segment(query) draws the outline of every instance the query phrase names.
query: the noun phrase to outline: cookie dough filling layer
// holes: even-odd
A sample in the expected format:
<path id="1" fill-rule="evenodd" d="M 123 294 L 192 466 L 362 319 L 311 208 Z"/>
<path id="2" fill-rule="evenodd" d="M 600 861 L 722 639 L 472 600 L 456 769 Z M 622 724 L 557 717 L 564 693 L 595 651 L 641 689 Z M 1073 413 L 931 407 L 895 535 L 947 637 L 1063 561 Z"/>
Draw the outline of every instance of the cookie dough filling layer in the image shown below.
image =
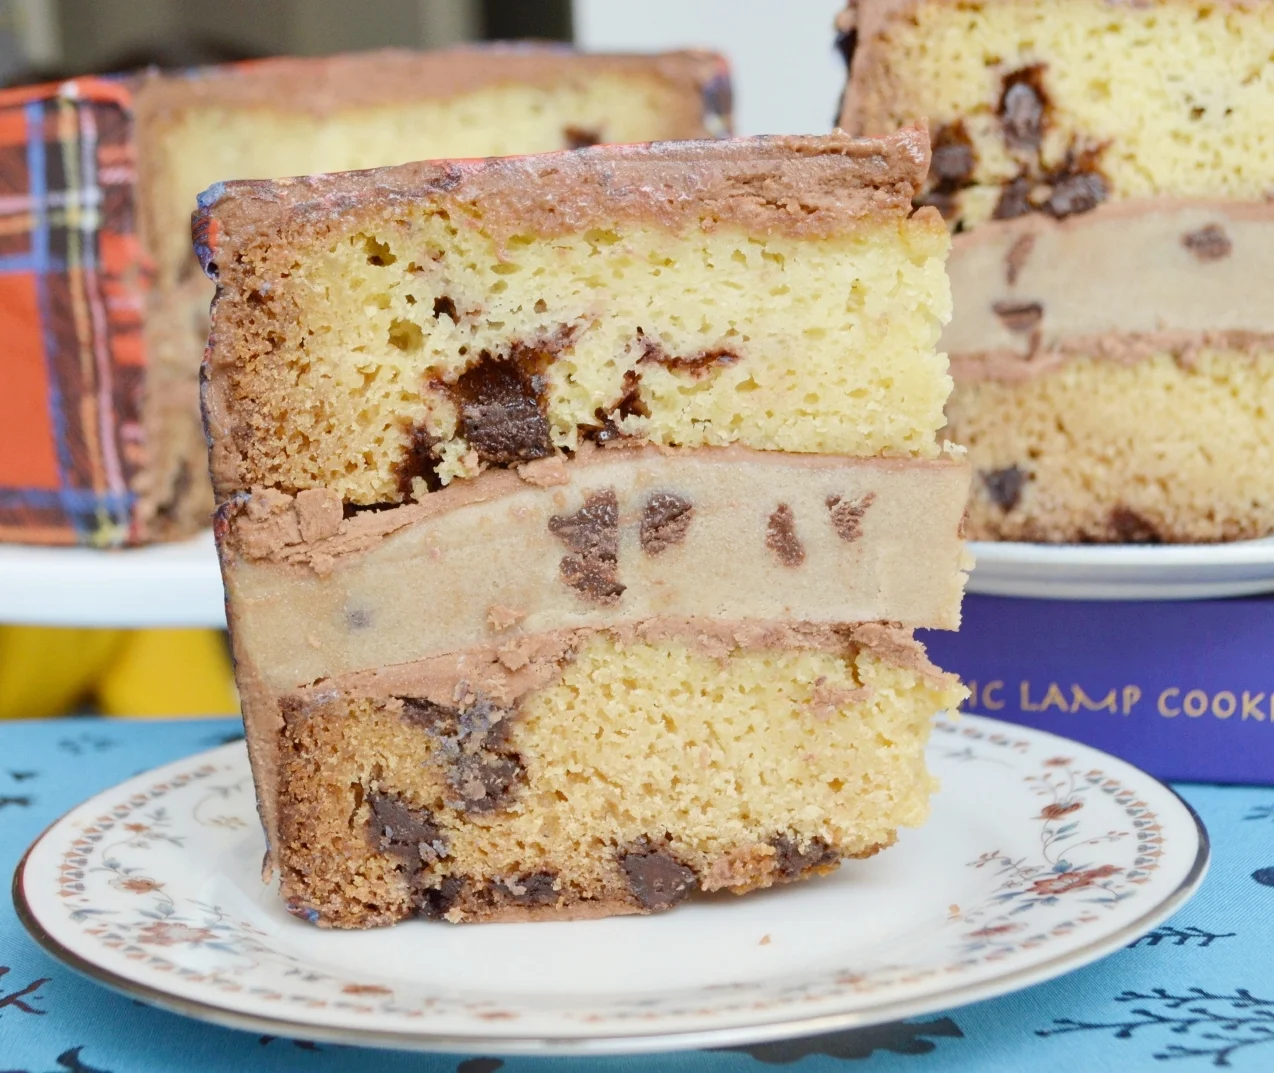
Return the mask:
<path id="1" fill-rule="evenodd" d="M 1061 222 L 1034 217 L 991 223 L 956 237 L 950 266 L 958 312 L 944 334 L 956 383 L 948 408 L 948 434 L 967 448 L 975 473 L 968 531 L 973 538 L 1062 542 L 1199 542 L 1255 538 L 1274 532 L 1274 437 L 1268 415 L 1274 411 L 1274 308 L 1265 295 L 1274 272 L 1274 208 L 1264 203 L 1127 201 Z"/>
<path id="2" fill-rule="evenodd" d="M 925 819 L 932 785 L 922 754 L 933 712 L 958 704 L 965 691 L 924 661 L 923 650 L 900 635 L 887 656 L 847 639 L 836 649 L 737 650 L 710 655 L 681 639 L 627 644 L 602 632 L 584 639 L 550 682 L 509 703 L 460 688 L 447 698 L 414 695 L 409 674 L 390 696 L 320 686 L 284 698 L 280 790 L 282 891 L 291 912 L 324 927 L 363 927 L 417 915 L 454 921 L 584 917 L 665 910 L 700 891 L 749 891 L 831 870 L 844 857 L 866 857 L 894 841 L 897 829 Z"/>
<path id="3" fill-rule="evenodd" d="M 594 149 L 558 156 L 423 165 L 269 185 L 233 183 L 205 194 L 199 231 L 204 261 L 220 282 L 205 403 L 215 440 L 212 472 L 221 495 L 263 484 L 291 492 L 324 486 L 354 504 L 398 503 L 483 471 L 623 438 L 679 446 L 740 444 L 764 450 L 933 458 L 950 380 L 935 344 L 950 310 L 943 264 L 949 241 L 937 213 L 910 208 L 928 161 L 923 135 L 909 131 L 873 143 L 838 136 Z"/>
<path id="4" fill-rule="evenodd" d="M 964 550 L 960 529 L 970 477 L 964 460 L 898 461 L 791 455 L 731 448 L 675 451 L 594 449 L 569 463 L 550 459 L 515 473 L 494 471 L 427 497 L 424 502 L 342 519 L 341 503 L 331 492 L 307 491 L 294 498 L 263 490 L 231 502 L 222 513 L 224 571 L 238 638 L 272 687 L 289 687 L 379 664 L 397 664 L 479 644 L 516 650 L 525 639 L 546 631 L 639 622 L 656 617 L 836 623 L 886 619 L 912 626 L 955 628 L 958 624 Z M 294 621 L 298 607 L 306 608 L 304 624 Z"/>
<path id="5" fill-rule="evenodd" d="M 1265 2 L 1180 0 L 1120 3 L 1103 0 L 853 0 L 839 22 L 851 76 L 839 124 L 852 133 L 878 135 L 926 118 L 933 134 L 933 163 L 922 201 L 937 206 L 956 228 L 1030 214 L 1062 218 L 1090 211 L 1105 201 L 1164 195 L 1258 201 L 1268 195 L 1274 162 L 1274 135 L 1268 120 L 1274 105 L 1274 8 Z"/>

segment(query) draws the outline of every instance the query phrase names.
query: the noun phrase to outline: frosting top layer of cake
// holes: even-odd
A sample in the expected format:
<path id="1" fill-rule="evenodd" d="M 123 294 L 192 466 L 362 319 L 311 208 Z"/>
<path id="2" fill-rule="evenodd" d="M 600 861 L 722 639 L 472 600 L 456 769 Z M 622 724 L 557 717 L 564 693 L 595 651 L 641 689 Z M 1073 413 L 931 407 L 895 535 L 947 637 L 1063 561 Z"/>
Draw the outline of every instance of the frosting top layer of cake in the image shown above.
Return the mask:
<path id="1" fill-rule="evenodd" d="M 318 225 L 375 200 L 391 204 L 423 198 L 454 205 L 461 213 L 466 205 L 481 204 L 485 228 L 504 240 L 525 232 L 547 237 L 625 219 L 655 223 L 673 229 L 706 219 L 803 237 L 827 235 L 862 217 L 879 213 L 906 216 L 928 170 L 929 142 L 923 130 L 906 129 L 879 139 L 856 139 L 840 132 L 827 136 L 774 136 L 715 141 L 666 142 L 645 146 L 598 146 L 569 153 L 472 161 L 423 162 L 367 171 L 278 180 L 218 183 L 201 195 L 195 221 L 196 248 L 208 272 L 215 275 L 221 236 L 231 235 L 237 248 L 280 226 L 294 233 L 310 222 Z"/>
<path id="2" fill-rule="evenodd" d="M 428 51 L 389 49 L 320 57 L 278 57 L 192 71 L 178 76 L 151 73 L 138 89 L 150 116 L 193 107 L 266 107 L 323 116 L 342 111 L 399 102 L 450 98 L 500 84 L 548 86 L 599 75 L 649 76 L 689 91 L 710 88 L 722 95 L 717 111 L 729 114 L 729 85 L 725 59 L 711 52 L 688 50 L 658 54 L 582 53 L 564 45 L 495 43 Z M 691 129 L 701 122 L 697 107 L 687 116 Z M 162 83 L 162 92 L 151 95 L 148 88 Z"/>

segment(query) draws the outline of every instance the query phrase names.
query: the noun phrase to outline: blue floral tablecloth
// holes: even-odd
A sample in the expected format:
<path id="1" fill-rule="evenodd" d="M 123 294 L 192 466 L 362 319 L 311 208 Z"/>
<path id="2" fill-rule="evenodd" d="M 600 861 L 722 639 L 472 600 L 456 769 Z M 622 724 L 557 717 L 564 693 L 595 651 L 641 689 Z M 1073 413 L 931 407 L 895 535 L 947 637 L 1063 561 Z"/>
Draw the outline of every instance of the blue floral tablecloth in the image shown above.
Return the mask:
<path id="1" fill-rule="evenodd" d="M 1202 816 L 1213 838 L 1213 867 L 1200 894 L 1164 927 L 1096 965 L 1012 996 L 903 1022 L 819 1037 L 731 1050 L 606 1059 L 546 1059 L 403 1054 L 263 1036 L 209 1026 L 153 1009 L 84 980 L 43 953 L 25 934 L 9 902 L 0 909 L 0 1073 L 161 1073 L 259 1070 L 313 1073 L 537 1073 L 596 1070 L 600 1073 L 761 1073 L 768 1069 L 878 1073 L 1016 1073 L 1021 1070 L 1111 1071 L 1233 1069 L 1243 1071 L 1274 1071 L 1274 789 L 1187 784 L 1177 787 Z M 239 732 L 235 721 L 133 722 L 62 720 L 0 723 L 0 866 L 10 875 L 25 848 L 45 826 L 80 800 L 136 773 L 226 741 Z"/>

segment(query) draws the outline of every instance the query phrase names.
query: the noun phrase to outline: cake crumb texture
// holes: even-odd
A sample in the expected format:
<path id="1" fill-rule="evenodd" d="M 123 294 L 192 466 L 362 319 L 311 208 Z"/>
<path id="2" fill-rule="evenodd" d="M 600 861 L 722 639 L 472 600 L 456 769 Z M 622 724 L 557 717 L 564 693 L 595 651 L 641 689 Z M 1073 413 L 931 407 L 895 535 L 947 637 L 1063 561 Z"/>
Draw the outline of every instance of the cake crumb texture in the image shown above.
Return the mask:
<path id="1" fill-rule="evenodd" d="M 408 204 L 358 206 L 289 238 L 233 236 L 217 255 L 221 287 L 209 370 L 229 432 L 213 466 L 222 496 L 255 484 L 292 491 L 325 486 L 355 505 L 398 503 L 495 466 L 517 466 L 592 442 L 641 441 L 689 447 L 736 443 L 764 450 L 930 458 L 939 453 L 935 435 L 950 386 L 945 357 L 934 349 L 951 304 L 943 264 L 949 240 L 937 214 L 889 211 L 849 220 L 826 235 L 806 238 L 784 233 L 786 207 L 765 207 L 775 226 L 745 230 L 683 203 L 684 226 L 623 216 L 576 229 L 502 234 L 509 220 L 488 219 L 486 198 L 421 195 Z M 524 178 L 550 166 L 544 157 Z"/>
<path id="2" fill-rule="evenodd" d="M 698 890 L 749 890 L 830 870 L 843 857 L 867 856 L 892 842 L 897 828 L 923 822 L 933 786 L 922 754 L 934 711 L 955 707 L 965 694 L 954 679 L 887 662 L 867 649 L 738 651 L 723 660 L 704 655 L 679 641 L 625 644 L 598 633 L 562 669 L 560 678 L 507 708 L 461 694 L 454 709 L 409 696 L 374 699 L 319 688 L 285 699 L 280 789 L 282 890 L 292 912 L 325 927 L 365 927 L 421 914 L 453 921 L 608 915 L 666 909 Z"/>
<path id="3" fill-rule="evenodd" d="M 1039 376 L 1011 382 L 988 380 L 958 383 L 948 407 L 949 435 L 967 447 L 974 474 L 967 529 L 970 539 L 1063 542 L 1203 542 L 1258 538 L 1274 531 L 1274 351 L 1201 348 L 1179 356 L 1164 351 L 1131 364 L 1078 356 Z"/>
<path id="4" fill-rule="evenodd" d="M 1274 4 L 1249 0 L 1158 0 L 1118 3 L 1102 0 L 921 0 L 913 4 L 863 0 L 852 6 L 860 31 L 879 30 L 859 42 L 842 124 L 855 133 L 880 134 L 923 118 L 929 120 L 934 140 L 934 162 L 927 199 L 963 226 L 1037 210 L 1062 217 L 1090 209 L 1102 201 L 1165 195 L 1258 200 L 1269 195 L 1274 178 Z"/>

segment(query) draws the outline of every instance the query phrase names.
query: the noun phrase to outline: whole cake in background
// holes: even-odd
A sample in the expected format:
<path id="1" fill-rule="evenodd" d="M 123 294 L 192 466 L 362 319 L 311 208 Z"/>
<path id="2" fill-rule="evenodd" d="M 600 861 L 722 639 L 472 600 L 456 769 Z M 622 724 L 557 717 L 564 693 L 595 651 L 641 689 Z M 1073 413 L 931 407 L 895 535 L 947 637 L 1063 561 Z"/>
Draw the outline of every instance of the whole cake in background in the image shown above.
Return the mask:
<path id="1" fill-rule="evenodd" d="M 391 51 L 317 59 L 277 59 L 183 73 L 72 81 L 0 92 L 0 322 L 6 333 L 0 381 L 0 540 L 109 547 L 182 537 L 208 525 L 213 504 L 198 408 L 198 377 L 212 292 L 189 248 L 189 215 L 198 192 L 215 181 L 373 167 L 425 158 L 539 152 L 600 142 L 713 137 L 728 133 L 731 91 L 723 59 L 693 51 L 653 56 L 584 55 L 555 46 L 489 46 L 430 53 Z"/>
<path id="2" fill-rule="evenodd" d="M 933 167 L 919 203 L 938 207 L 956 233 L 949 267 L 956 313 L 940 344 L 951 354 L 954 381 L 947 434 L 967 448 L 975 471 L 968 529 L 972 538 L 1062 542 L 1210 542 L 1274 534 L 1274 305 L 1274 7 L 1264 0 L 977 0 L 856 0 L 841 18 L 842 46 L 852 65 L 840 123 L 850 132 L 879 135 L 909 122 L 927 120 L 933 139 Z"/>
<path id="3" fill-rule="evenodd" d="M 218 287 L 204 376 L 221 563 L 259 806 L 290 911 L 321 926 L 364 927 L 420 915 L 458 921 L 578 917 L 665 910 L 697 890 L 746 891 L 817 874 L 891 844 L 897 828 L 924 820 L 932 787 L 922 755 L 933 715 L 960 702 L 962 687 L 930 664 L 911 629 L 959 625 L 968 465 L 936 438 L 951 380 L 936 344 L 949 310 L 946 227 L 934 209 L 912 210 L 929 158 L 922 131 L 872 141 L 839 136 L 657 144 L 488 161 L 429 162 L 364 173 L 218 185 L 201 198 L 196 248 Z"/>

